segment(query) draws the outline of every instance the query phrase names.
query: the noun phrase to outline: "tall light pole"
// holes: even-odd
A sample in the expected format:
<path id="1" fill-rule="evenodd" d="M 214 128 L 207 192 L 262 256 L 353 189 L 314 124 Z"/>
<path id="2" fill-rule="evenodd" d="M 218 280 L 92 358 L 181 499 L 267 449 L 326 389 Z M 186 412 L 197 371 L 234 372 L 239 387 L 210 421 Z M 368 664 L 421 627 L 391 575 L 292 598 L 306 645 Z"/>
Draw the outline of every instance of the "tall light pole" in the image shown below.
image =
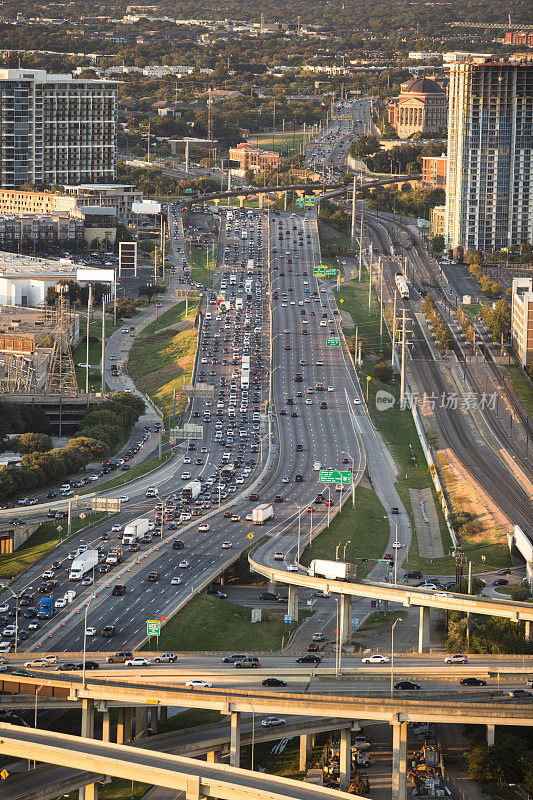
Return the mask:
<path id="1" fill-rule="evenodd" d="M 394 688 L 394 630 L 397 623 L 402 620 L 398 617 L 394 622 L 391 629 L 391 659 L 390 682 L 390 691 L 391 699 L 393 698 Z"/>
<path id="2" fill-rule="evenodd" d="M 297 506 L 298 510 L 298 526 L 297 549 L 297 561 L 299 564 L 300 554 L 300 550 L 301 528 L 301 513 L 304 507 L 302 506 Z"/>
<path id="3" fill-rule="evenodd" d="M 18 643 L 18 620 L 19 600 L 23 593 L 30 587 L 25 587 L 17 595 L 9 586 L 5 586 L 8 590 L 15 599 L 16 600 L 15 613 L 15 654 L 17 653 Z"/>
<path id="4" fill-rule="evenodd" d="M 354 457 L 349 453 L 343 450 L 343 455 L 346 455 L 351 461 L 351 479 L 352 501 L 352 507 L 355 507 L 355 485 L 354 480 L 355 462 Z"/>
<path id="5" fill-rule="evenodd" d="M 247 699 L 244 701 L 249 703 L 252 711 L 252 731 L 251 754 L 251 770 L 254 771 L 254 755 L 255 733 L 255 710 L 250 700 Z"/>
<path id="6" fill-rule="evenodd" d="M 83 657 L 82 684 L 82 688 L 85 689 L 85 683 L 86 661 L 86 650 L 87 628 L 87 616 L 89 607 L 92 601 L 96 597 L 93 595 L 86 601 L 86 605 L 84 615 L 84 634 Z"/>
<path id="7" fill-rule="evenodd" d="M 394 562 L 394 584 L 397 585 L 397 566 L 399 545 L 398 538 L 398 526 L 395 520 L 395 539 L 394 546 L 395 552 L 394 557 L 395 555 Z"/>
<path id="8" fill-rule="evenodd" d="M 338 559 L 338 552 L 341 545 L 341 542 L 340 542 L 336 545 L 335 560 L 336 562 Z"/>
<path id="9" fill-rule="evenodd" d="M 343 553 L 343 561 L 345 562 L 346 559 L 345 554 L 347 545 L 351 543 L 351 540 L 346 540 L 348 541 L 344 544 Z"/>

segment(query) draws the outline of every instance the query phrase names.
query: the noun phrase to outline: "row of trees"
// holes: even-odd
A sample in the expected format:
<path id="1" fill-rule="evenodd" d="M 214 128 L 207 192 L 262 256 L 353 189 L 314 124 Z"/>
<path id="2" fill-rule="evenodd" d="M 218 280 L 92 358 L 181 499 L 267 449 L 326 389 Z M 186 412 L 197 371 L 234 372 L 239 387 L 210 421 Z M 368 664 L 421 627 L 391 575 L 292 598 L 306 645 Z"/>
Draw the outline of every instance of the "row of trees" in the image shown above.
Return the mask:
<path id="1" fill-rule="evenodd" d="M 7 434 L 14 433 L 20 434 L 31 432 L 46 433 L 49 428 L 49 424 L 43 409 L 40 407 L 22 404 L 11 403 L 2 401 L 0 404 L 0 450 L 11 449 L 13 444 L 10 441 L 4 442 Z"/>
<path id="2" fill-rule="evenodd" d="M 422 304 L 422 309 L 427 321 L 432 327 L 437 344 L 440 350 L 445 351 L 452 348 L 453 344 L 453 339 L 449 329 L 442 317 L 430 294 L 427 294 Z"/>
<path id="3" fill-rule="evenodd" d="M 26 493 L 80 471 L 90 462 L 111 455 L 125 439 L 132 426 L 145 409 L 144 402 L 134 395 L 125 392 L 117 395 L 111 400 L 102 402 L 96 409 L 85 416 L 79 430 L 64 447 L 52 450 L 44 448 L 48 442 L 40 438 L 37 443 L 31 438 L 20 437 L 19 444 L 24 449 L 33 441 L 42 448 L 23 454 L 21 466 L 7 467 L 0 471 L 0 501 L 4 501 L 21 492 Z"/>

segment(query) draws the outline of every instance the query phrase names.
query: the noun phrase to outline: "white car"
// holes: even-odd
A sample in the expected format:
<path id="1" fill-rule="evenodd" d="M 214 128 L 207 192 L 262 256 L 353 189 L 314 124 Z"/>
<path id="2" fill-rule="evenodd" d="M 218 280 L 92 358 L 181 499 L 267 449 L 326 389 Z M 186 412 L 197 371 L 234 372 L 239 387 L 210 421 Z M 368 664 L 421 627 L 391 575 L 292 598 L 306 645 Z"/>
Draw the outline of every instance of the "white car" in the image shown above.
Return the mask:
<path id="1" fill-rule="evenodd" d="M 444 662 L 447 664 L 461 663 L 462 664 L 468 663 L 468 659 L 467 655 L 463 654 L 455 654 L 445 657 Z"/>
<path id="2" fill-rule="evenodd" d="M 97 631 L 95 627 L 87 627 L 86 631 L 86 635 L 88 636 L 92 636 L 96 635 Z"/>
<path id="3" fill-rule="evenodd" d="M 201 532 L 206 532 L 210 530 L 210 524 L 208 523 L 203 523 L 198 527 L 198 531 Z"/>
<path id="4" fill-rule="evenodd" d="M 392 546 L 394 549 L 398 549 L 402 547 L 403 545 L 402 543 L 395 541 L 392 545 Z"/>
<path id="5" fill-rule="evenodd" d="M 327 391 L 330 392 L 334 391 L 335 387 L 331 385 L 327 387 Z"/>
<path id="6" fill-rule="evenodd" d="M 200 679 L 192 679 L 186 682 L 186 686 L 192 688 L 212 688 L 213 684 L 211 682 Z"/>
<path id="7" fill-rule="evenodd" d="M 270 716 L 265 718 L 261 721 L 261 725 L 265 727 L 275 727 L 284 725 L 286 722 L 286 720 L 282 718 L 273 716 Z"/>
<path id="8" fill-rule="evenodd" d="M 289 483 L 289 478 L 286 476 L 284 476 L 281 481 L 284 484 Z"/>
<path id="9" fill-rule="evenodd" d="M 9 611 L 9 607 L 8 603 L 2 603 L 0 606 L 0 613 L 5 613 Z"/>
<path id="10" fill-rule="evenodd" d="M 298 572 L 298 565 L 296 564 L 290 564 L 288 565 L 287 566 L 287 571 L 294 572 Z"/>
<path id="11" fill-rule="evenodd" d="M 370 664 L 379 663 L 389 663 L 389 657 L 379 654 L 373 654 L 373 655 L 362 658 L 362 663 Z"/>
<path id="12" fill-rule="evenodd" d="M 111 529 L 112 532 L 119 532 L 121 531 L 123 526 L 122 525 L 117 523 L 118 524 L 114 524 Z M 44 575 L 43 576 L 44 578 Z"/>
<path id="13" fill-rule="evenodd" d="M 312 405 L 313 403 L 312 399 L 308 397 L 305 400 L 305 404 L 308 405 Z"/>
<path id="14" fill-rule="evenodd" d="M 119 499 L 121 503 L 125 503 L 129 501 L 129 496 L 123 495 L 119 497 Z"/>
<path id="15" fill-rule="evenodd" d="M 49 569 L 43 572 L 41 577 L 44 579 L 50 579 L 54 578 L 54 571 L 51 569 Z"/>
<path id="16" fill-rule="evenodd" d="M 189 480 L 191 477 L 191 473 L 189 472 L 183 472 L 181 475 L 181 480 Z"/>
<path id="17" fill-rule="evenodd" d="M 447 592 L 437 592 L 435 595 L 436 598 L 446 599 L 450 598 L 453 598 L 453 595 L 451 593 Z"/>
<path id="18" fill-rule="evenodd" d="M 59 598 L 55 600 L 54 606 L 56 609 L 60 609 L 66 607 L 67 603 L 66 599 L 64 598 Z"/>
<path id="19" fill-rule="evenodd" d="M 358 398 L 354 398 L 353 402 L 355 406 L 356 405 L 360 405 L 361 404 L 361 400 Z"/>
<path id="20" fill-rule="evenodd" d="M 39 658 L 25 662 L 24 665 L 25 668 L 35 668 L 39 667 L 44 668 L 48 667 L 52 665 L 57 665 L 58 661 L 57 656 L 49 656 L 51 657 Z"/>
<path id="21" fill-rule="evenodd" d="M 148 666 L 152 663 L 150 659 L 143 657 L 138 656 L 131 659 L 125 661 L 125 666 Z"/>
<path id="22" fill-rule="evenodd" d="M 170 584 L 171 586 L 178 585 L 182 583 L 182 581 L 181 577 L 173 577 L 171 580 Z"/>
<path id="23" fill-rule="evenodd" d="M 228 541 L 224 541 L 222 544 L 222 549 L 231 549 L 232 547 L 232 542 Z"/>
<path id="24" fill-rule="evenodd" d="M 186 464 L 190 464 L 191 462 L 191 458 L 189 456 L 185 456 L 183 460 L 183 463 Z"/>
<path id="25" fill-rule="evenodd" d="M 179 568 L 186 569 L 190 567 L 190 564 L 188 560 L 183 560 L 179 562 Z"/>

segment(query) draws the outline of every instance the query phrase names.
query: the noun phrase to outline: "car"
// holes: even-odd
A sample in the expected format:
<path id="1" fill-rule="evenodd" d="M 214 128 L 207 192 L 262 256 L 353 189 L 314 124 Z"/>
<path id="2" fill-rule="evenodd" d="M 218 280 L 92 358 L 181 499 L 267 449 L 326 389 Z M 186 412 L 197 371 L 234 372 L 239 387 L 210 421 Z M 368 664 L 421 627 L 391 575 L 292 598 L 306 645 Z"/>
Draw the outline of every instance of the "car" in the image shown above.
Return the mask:
<path id="1" fill-rule="evenodd" d="M 294 563 L 287 565 L 287 571 L 294 572 L 298 572 L 298 565 Z"/>
<path id="2" fill-rule="evenodd" d="M 96 635 L 97 631 L 95 627 L 87 627 L 86 630 L 86 635 L 88 636 L 92 636 Z"/>
<path id="3" fill-rule="evenodd" d="M 165 652 L 160 654 L 154 658 L 155 663 L 174 663 L 177 659 L 177 655 L 173 652 Z"/>
<path id="4" fill-rule="evenodd" d="M 284 725 L 286 722 L 286 720 L 282 718 L 274 716 L 270 716 L 265 718 L 260 722 L 263 727 L 276 727 Z"/>
<path id="5" fill-rule="evenodd" d="M 296 659 L 296 663 L 308 663 L 317 664 L 321 662 L 321 657 L 316 655 L 311 654 L 307 654 Z"/>
<path id="6" fill-rule="evenodd" d="M 232 542 L 228 541 L 224 541 L 222 544 L 222 549 L 231 549 L 232 547 Z"/>
<path id="7" fill-rule="evenodd" d="M 492 582 L 492 586 L 498 587 L 499 586 L 504 586 L 509 584 L 509 580 L 502 578 L 498 578 Z"/>
<path id="8" fill-rule="evenodd" d="M 129 659 L 124 662 L 125 666 L 148 666 L 152 664 L 151 659 L 144 657 L 139 656 Z"/>
<path id="9" fill-rule="evenodd" d="M 397 507 L 392 507 L 391 510 L 391 514 L 395 515 L 399 514 L 399 508 Z"/>
<path id="10" fill-rule="evenodd" d="M 189 480 L 191 477 L 191 473 L 189 472 L 183 472 L 181 475 L 181 480 Z"/>
<path id="11" fill-rule="evenodd" d="M 362 663 L 367 664 L 385 663 L 389 663 L 390 658 L 381 654 L 373 654 L 362 658 Z"/>
<path id="12" fill-rule="evenodd" d="M 159 572 L 155 571 L 153 572 L 149 572 L 147 576 L 147 581 L 154 582 L 159 580 Z"/>
<path id="13" fill-rule="evenodd" d="M 404 573 L 403 578 L 406 579 L 419 579 L 423 577 L 423 573 L 422 572 L 418 570 L 413 570 L 415 571 L 411 571 Z"/>
<path id="14" fill-rule="evenodd" d="M 90 661 L 85 661 L 85 669 L 88 670 L 94 670 L 99 668 L 99 663 L 95 661 L 89 660 Z M 84 665 L 83 662 L 79 663 L 75 665 L 75 670 L 83 670 Z"/>
<path id="15" fill-rule="evenodd" d="M 450 664 L 454 664 L 458 663 L 460 664 L 464 664 L 468 663 L 468 659 L 467 655 L 463 654 L 451 654 L 453 655 L 446 656 L 443 663 Z"/>
<path id="16" fill-rule="evenodd" d="M 57 671 L 73 671 L 77 669 L 77 665 L 75 663 L 71 662 L 65 662 L 65 663 L 58 665 L 56 668 Z"/>
<path id="17" fill-rule="evenodd" d="M 102 632 L 102 637 L 107 638 L 111 638 L 116 635 L 116 629 L 114 625 L 108 625 L 103 627 Z"/>
<path id="18" fill-rule="evenodd" d="M 460 680 L 460 685 L 475 686 L 486 686 L 486 681 L 482 679 L 475 677 L 466 677 Z"/>
<path id="19" fill-rule="evenodd" d="M 287 682 L 281 679 L 274 677 L 270 677 L 263 680 L 262 683 L 263 686 L 272 687 L 287 687 Z"/>
<path id="20" fill-rule="evenodd" d="M 435 597 L 441 599 L 446 599 L 453 598 L 452 594 L 448 592 L 440 591 L 442 592 L 437 592 L 435 593 Z"/>
<path id="21" fill-rule="evenodd" d="M 51 656 L 49 657 L 39 658 L 28 661 L 24 663 L 24 668 L 38 668 L 36 667 L 46 668 L 58 664 L 58 660 L 57 656 Z"/>
<path id="22" fill-rule="evenodd" d="M 179 562 L 179 568 L 186 569 L 190 567 L 190 564 L 188 560 L 183 560 Z"/>
<path id="23" fill-rule="evenodd" d="M 181 584 L 182 580 L 182 578 L 180 577 L 173 577 L 170 582 L 171 587 L 172 586 Z"/>
<path id="24" fill-rule="evenodd" d="M 114 654 L 107 657 L 107 663 L 124 663 L 125 661 L 133 658 L 133 655 L 131 651 L 119 651 Z"/>
<path id="25" fill-rule="evenodd" d="M 237 654 L 233 654 L 229 656 L 227 656 L 222 659 L 222 663 L 229 663 L 233 664 L 246 658 L 246 654 L 238 653 Z"/>
<path id="26" fill-rule="evenodd" d="M 120 524 L 114 524 L 111 529 L 111 532 L 118 532 L 122 531 L 122 527 L 124 527 Z"/>
<path id="27" fill-rule="evenodd" d="M 66 607 L 67 603 L 66 599 L 64 598 L 59 598 L 55 600 L 54 605 L 55 609 L 60 609 Z"/>
<path id="28" fill-rule="evenodd" d="M 533 697 L 533 693 L 529 691 L 519 688 L 517 689 L 509 690 L 508 695 L 513 698 L 528 697 Z"/>
<path id="29" fill-rule="evenodd" d="M 403 680 L 394 684 L 394 688 L 400 690 L 417 690 L 421 689 L 421 685 L 412 681 L 407 680 Z"/>
<path id="30" fill-rule="evenodd" d="M 284 559 L 284 553 L 281 551 L 275 551 L 273 557 L 274 560 L 279 561 L 283 561 Z"/>
<path id="31" fill-rule="evenodd" d="M 212 688 L 213 684 L 211 682 L 200 679 L 192 679 L 187 681 L 185 685 L 190 688 Z"/>

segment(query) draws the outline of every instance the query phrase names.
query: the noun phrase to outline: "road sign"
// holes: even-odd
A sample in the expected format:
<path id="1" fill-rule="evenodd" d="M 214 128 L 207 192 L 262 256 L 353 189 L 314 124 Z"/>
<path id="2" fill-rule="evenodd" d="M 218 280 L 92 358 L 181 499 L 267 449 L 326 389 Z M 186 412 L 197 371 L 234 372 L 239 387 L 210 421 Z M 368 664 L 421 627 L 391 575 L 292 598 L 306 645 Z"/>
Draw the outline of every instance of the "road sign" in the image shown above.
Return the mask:
<path id="1" fill-rule="evenodd" d="M 359 619 L 357 618 L 353 619 L 352 619 L 351 623 L 353 628 L 357 629 L 359 625 Z"/>
<path id="2" fill-rule="evenodd" d="M 305 203 L 305 198 L 303 197 L 298 197 L 296 200 L 296 206 L 302 208 L 304 207 Z"/>
<path id="3" fill-rule="evenodd" d="M 329 347 L 339 347 L 340 345 L 340 338 L 338 337 L 328 337 L 326 340 L 326 345 Z"/>
<path id="4" fill-rule="evenodd" d="M 284 622 L 288 624 L 292 623 L 293 621 L 293 615 L 285 614 L 284 617 Z"/>
<path id="5" fill-rule="evenodd" d="M 85 519 L 86 517 L 86 516 L 83 512 L 79 514 L 79 518 L 81 519 Z"/>
<path id="6" fill-rule="evenodd" d="M 311 207 L 315 206 L 316 200 L 317 199 L 313 196 L 305 196 L 304 199 L 305 206 L 309 206 Z"/>
<path id="7" fill-rule="evenodd" d="M 251 540 L 254 538 L 254 535 L 251 531 L 248 535 L 247 533 L 247 537 L 250 541 Z"/>
<path id="8" fill-rule="evenodd" d="M 63 530 L 63 526 L 59 525 L 55 528 L 59 531 L 57 532 L 61 532 Z"/>
<path id="9" fill-rule="evenodd" d="M 0 776 L 3 780 L 7 779 L 8 776 L 9 778 L 9 772 L 5 769 L 4 769 L 0 772 Z"/>
<path id="10" fill-rule="evenodd" d="M 147 620 L 147 636 L 154 636 L 152 635 L 159 636 L 161 629 L 161 624 L 160 620 Z"/>
<path id="11" fill-rule="evenodd" d="M 334 268 L 330 268 L 325 270 L 324 275 L 330 277 L 334 277 L 337 275 L 338 271 L 338 270 Z"/>
<path id="12" fill-rule="evenodd" d="M 313 275 L 323 277 L 326 273 L 326 268 L 322 266 L 314 266 L 313 269 Z"/>
<path id="13" fill-rule="evenodd" d="M 350 484 L 352 481 L 352 475 L 350 471 L 330 470 L 319 470 L 319 481 L 323 483 L 331 483 Z"/>

